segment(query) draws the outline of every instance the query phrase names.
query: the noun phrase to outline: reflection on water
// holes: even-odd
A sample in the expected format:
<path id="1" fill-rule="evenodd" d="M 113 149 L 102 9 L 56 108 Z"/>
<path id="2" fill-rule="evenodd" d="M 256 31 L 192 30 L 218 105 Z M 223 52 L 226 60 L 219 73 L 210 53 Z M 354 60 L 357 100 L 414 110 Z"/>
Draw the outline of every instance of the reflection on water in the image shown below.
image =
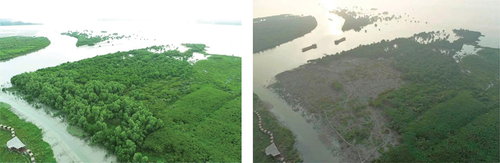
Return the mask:
<path id="1" fill-rule="evenodd" d="M 43 68 L 55 66 L 67 62 L 71 62 L 105 54 L 149 47 L 155 45 L 170 45 L 173 47 L 179 47 L 179 50 L 186 50 L 180 43 L 202 43 L 208 45 L 207 52 L 211 53 L 240 56 L 244 54 L 241 50 L 246 46 L 241 44 L 242 40 L 241 36 L 242 30 L 241 26 L 219 25 L 181 24 L 174 25 L 162 22 L 152 22 L 114 21 L 112 22 L 97 22 L 82 24 L 71 24 L 64 26 L 47 25 L 25 26 L 0 26 L 0 37 L 15 36 L 19 35 L 24 36 L 43 36 L 49 38 L 51 44 L 46 48 L 39 51 L 15 58 L 4 62 L 0 62 L 0 84 L 4 87 L 10 87 L 10 78 L 18 74 L 37 70 Z M 33 123 L 43 130 L 44 134 L 43 139 L 49 143 L 53 149 L 55 158 L 59 162 L 106 162 L 117 161 L 115 156 L 106 157 L 106 150 L 97 147 L 89 146 L 87 142 L 71 135 L 66 130 L 67 124 L 56 118 L 50 116 L 41 109 L 36 109 L 13 95 L 2 92 L 0 92 L 0 101 L 8 103 L 12 106 L 12 111 L 21 117 Z M 69 30 L 79 30 L 108 31 L 108 33 L 117 33 L 120 35 L 135 35 L 139 38 L 146 38 L 144 39 L 130 39 L 110 40 L 110 43 L 99 43 L 92 47 L 86 46 L 76 47 L 76 38 L 59 34 Z M 198 60 L 203 59 L 200 56 Z"/>
<path id="2" fill-rule="evenodd" d="M 500 16 L 497 11 L 500 1 L 491 0 L 478 3 L 472 0 L 468 0 L 457 2 L 452 0 L 436 1 L 429 0 L 417 1 L 406 0 L 397 2 L 388 0 L 373 1 L 367 0 L 290 0 L 286 1 L 274 0 L 254 0 L 254 7 L 253 14 L 254 18 L 283 14 L 306 15 L 313 15 L 319 24 L 311 33 L 275 48 L 253 55 L 254 59 L 254 92 L 265 101 L 277 106 L 272 111 L 296 136 L 298 144 L 312 143 L 317 144 L 319 134 L 308 129 L 302 129 L 294 126 L 301 126 L 311 128 L 297 112 L 291 112 L 292 108 L 286 104 L 279 98 L 272 96 L 268 89 L 261 88 L 272 82 L 275 75 L 284 71 L 293 69 L 307 62 L 307 60 L 319 58 L 326 54 L 332 54 L 386 39 L 390 40 L 400 37 L 408 37 L 424 31 L 452 30 L 462 28 L 481 32 L 486 37 L 481 37 L 478 45 L 492 47 L 500 47 Z M 378 13 L 387 11 L 391 15 L 402 15 L 406 20 L 377 22 L 377 27 L 373 24 L 365 27 L 359 32 L 350 31 L 342 32 L 343 18 L 328 12 L 339 7 L 355 8 L 362 8 L 364 13 Z M 304 161 L 308 162 L 332 157 L 327 154 L 321 155 L 319 150 L 325 150 L 324 146 L 318 145 L 313 148 L 307 148 L 299 145 L 298 148 Z M 301 49 L 312 44 L 317 44 L 317 48 L 303 53 Z M 337 46 L 334 41 L 346 36 L 346 40 Z M 452 34 L 448 39 L 449 41 L 458 39 Z M 409 22 L 417 19 L 420 23 Z M 371 8 L 378 8 L 372 11 Z"/>

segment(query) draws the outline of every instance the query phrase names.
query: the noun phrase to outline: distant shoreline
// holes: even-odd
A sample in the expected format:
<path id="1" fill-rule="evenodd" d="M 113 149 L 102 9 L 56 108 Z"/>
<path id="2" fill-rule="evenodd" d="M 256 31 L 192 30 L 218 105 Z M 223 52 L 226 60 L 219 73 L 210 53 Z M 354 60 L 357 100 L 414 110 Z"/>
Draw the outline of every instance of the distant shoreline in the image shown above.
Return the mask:
<path id="1" fill-rule="evenodd" d="M 13 22 L 11 21 L 2 21 L 4 22 L 0 22 L 0 26 L 13 26 L 28 25 L 44 25 L 41 23 L 29 23 L 18 21 Z"/>

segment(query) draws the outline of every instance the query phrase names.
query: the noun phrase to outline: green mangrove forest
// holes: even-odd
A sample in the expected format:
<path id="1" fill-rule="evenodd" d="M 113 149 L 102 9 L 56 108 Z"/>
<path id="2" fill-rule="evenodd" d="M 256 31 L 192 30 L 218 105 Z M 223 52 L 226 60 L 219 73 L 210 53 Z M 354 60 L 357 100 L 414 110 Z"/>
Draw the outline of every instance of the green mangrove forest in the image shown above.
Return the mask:
<path id="1" fill-rule="evenodd" d="M 391 127 L 399 131 L 402 136 L 402 144 L 390 150 L 381 157 L 379 161 L 386 162 L 394 161 L 403 162 L 411 161 L 466 162 L 500 162 L 499 151 L 499 98 L 499 69 L 500 49 L 477 46 L 477 40 L 482 35 L 478 32 L 460 29 L 452 31 L 460 38 L 452 42 L 440 40 L 424 45 L 409 41 L 409 45 L 404 46 L 408 55 L 395 57 L 396 61 L 394 66 L 404 74 L 403 79 L 410 83 L 401 88 L 384 94 L 374 101 L 374 105 L 384 110 L 392 120 Z M 474 45 L 480 49 L 475 55 L 467 55 L 458 62 L 450 56 L 459 52 L 463 45 Z M 447 55 L 437 53 L 432 49 L 443 48 L 452 52 Z M 427 32 L 420 35 L 429 35 Z M 400 40 L 394 40 L 396 44 Z"/>
<path id="2" fill-rule="evenodd" d="M 0 37 L 0 61 L 4 61 L 20 56 L 24 55 L 43 49 L 48 46 L 49 46 L 51 42 L 48 38 L 44 37 L 33 37 L 17 36 L 14 36 L 10 37 Z"/>
<path id="3" fill-rule="evenodd" d="M 277 75 L 277 83 L 272 86 L 276 88 L 282 88 L 281 97 L 292 96 L 284 99 L 291 104 L 299 102 L 311 113 L 321 115 L 339 108 L 348 107 L 353 103 L 353 109 L 361 113 L 370 108 L 374 108 L 376 112 L 380 111 L 388 120 L 387 125 L 390 129 L 396 131 L 399 136 L 395 146 L 383 144 L 384 139 L 372 142 L 375 137 L 370 134 L 380 132 L 375 130 L 371 120 L 374 116 L 350 117 L 351 120 L 334 124 L 346 138 L 350 142 L 358 146 L 363 146 L 371 142 L 382 148 L 375 148 L 381 156 L 371 161 L 379 162 L 500 162 L 499 139 L 499 108 L 500 49 L 481 46 L 477 44 L 482 33 L 463 29 L 455 29 L 451 34 L 457 35 L 458 39 L 453 41 L 448 40 L 449 36 L 440 31 L 425 32 L 419 33 L 407 38 L 397 38 L 393 40 L 385 40 L 367 45 L 362 45 L 354 49 L 312 60 L 300 67 Z M 297 77 L 303 78 L 305 84 L 292 77 L 302 72 L 320 72 L 343 60 L 357 61 L 361 65 L 376 63 L 372 69 L 378 69 L 387 64 L 391 70 L 401 75 L 391 75 L 403 81 L 400 86 L 382 91 L 374 98 L 368 98 L 366 102 L 359 98 L 355 101 L 354 97 L 339 97 L 343 102 L 346 98 L 347 104 L 339 106 L 329 98 L 301 95 L 301 91 L 289 91 L 293 89 L 311 89 L 312 85 L 323 85 L 320 83 L 331 83 L 330 92 L 340 92 L 346 89 L 346 83 L 341 80 L 329 81 L 325 80 L 329 74 L 303 73 Z M 370 79 L 375 81 L 383 72 L 375 74 L 363 74 L 371 69 L 361 69 L 356 71 L 345 72 L 346 79 L 357 82 Z M 354 128 L 347 126 L 356 121 L 371 122 Z M 466 52 L 462 50 L 466 46 L 473 46 L 476 52 Z M 362 94 L 378 87 L 374 87 L 366 90 L 357 90 Z M 327 94 L 329 90 L 315 94 Z M 385 130 L 380 133 L 389 132 Z M 337 112 L 341 114 L 346 112 Z"/>
<path id="4" fill-rule="evenodd" d="M 203 44 L 183 44 L 190 49 L 184 52 L 176 50 L 164 50 L 160 53 L 150 52 L 154 50 L 162 50 L 165 46 L 155 46 L 148 48 L 114 53 L 62 64 L 58 66 L 40 69 L 34 72 L 22 73 L 11 78 L 12 87 L 9 91 L 17 91 L 24 95 L 24 100 L 41 103 L 52 108 L 70 124 L 83 130 L 89 137 L 91 143 L 102 146 L 118 157 L 118 161 L 123 162 L 135 161 L 144 162 L 237 162 L 241 161 L 241 57 L 207 54 Z M 198 61 L 194 63 L 187 61 L 195 53 L 210 55 L 208 59 Z"/>
<path id="5" fill-rule="evenodd" d="M 0 124 L 2 124 L 14 128 L 16 136 L 26 145 L 26 148 L 30 149 L 34 154 L 36 162 L 56 162 L 53 152 L 50 145 L 42 139 L 42 130 L 35 125 L 29 122 L 22 120 L 15 114 L 10 110 L 11 106 L 6 103 L 0 102 Z M 15 152 L 9 152 L 9 150 L 6 146 L 7 142 L 12 139 L 11 132 L 7 130 L 0 129 L 0 143 L 2 146 L 0 149 L 0 162 L 30 162 L 30 157 L 26 154 L 22 154 Z"/>
<path id="6" fill-rule="evenodd" d="M 76 45 L 77 47 L 86 45 L 90 46 L 94 46 L 97 42 L 98 43 L 106 41 L 112 40 L 116 40 L 126 38 L 130 38 L 131 36 L 120 35 L 119 37 L 117 33 L 116 33 L 105 35 L 93 35 L 93 31 L 89 30 L 83 30 L 82 32 L 76 31 L 70 31 L 61 33 L 61 35 L 65 35 L 77 38 L 77 42 Z M 101 31 L 101 33 L 107 33 L 107 31 Z"/>
<path id="7" fill-rule="evenodd" d="M 283 15 L 279 15 L 253 19 L 253 53 L 257 53 L 266 50 L 271 49 L 284 43 L 291 41 L 308 33 L 315 29 L 317 25 L 316 19 L 312 16 L 302 16 L 290 15 L 287 14 Z"/>

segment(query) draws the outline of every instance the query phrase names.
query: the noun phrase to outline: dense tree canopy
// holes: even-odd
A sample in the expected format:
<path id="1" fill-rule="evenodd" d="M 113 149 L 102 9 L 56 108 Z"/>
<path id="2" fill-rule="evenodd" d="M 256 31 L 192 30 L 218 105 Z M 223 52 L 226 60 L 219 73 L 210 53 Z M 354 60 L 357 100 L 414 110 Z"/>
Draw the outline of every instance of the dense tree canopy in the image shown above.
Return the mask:
<path id="1" fill-rule="evenodd" d="M 0 38 L 0 61 L 8 60 L 13 58 L 31 53 L 37 51 L 46 47 L 50 45 L 50 42 L 48 38 L 44 37 L 31 37 L 17 36 L 13 36 L 11 37 L 4 37 Z"/>
<path id="2" fill-rule="evenodd" d="M 206 60 L 197 61 L 194 65 L 186 61 L 195 52 L 204 53 L 205 45 L 195 44 L 186 44 L 190 49 L 183 53 L 176 50 L 171 50 L 160 53 L 154 53 L 149 50 L 162 48 L 162 46 L 103 55 L 71 63 L 65 63 L 55 67 L 46 68 L 33 72 L 21 74 L 13 77 L 11 81 L 15 88 L 25 95 L 26 100 L 35 100 L 52 107 L 60 112 L 70 124 L 80 127 L 88 133 L 92 142 L 103 146 L 117 155 L 120 161 L 146 160 L 153 161 L 188 161 L 192 162 L 209 161 L 219 161 L 230 162 L 241 161 L 241 58 L 217 55 L 212 55 Z"/>

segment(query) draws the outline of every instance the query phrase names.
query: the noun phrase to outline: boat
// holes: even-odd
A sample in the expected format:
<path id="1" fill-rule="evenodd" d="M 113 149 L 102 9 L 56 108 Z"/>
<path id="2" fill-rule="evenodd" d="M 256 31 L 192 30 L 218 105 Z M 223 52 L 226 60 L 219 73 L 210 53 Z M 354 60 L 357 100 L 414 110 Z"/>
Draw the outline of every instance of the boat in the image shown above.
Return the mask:
<path id="1" fill-rule="evenodd" d="M 312 44 L 311 46 L 306 47 L 302 49 L 302 52 L 305 52 L 309 50 L 317 48 L 317 45 L 316 44 Z"/>
<path id="2" fill-rule="evenodd" d="M 337 45 L 342 42 L 346 40 L 346 38 L 344 37 L 340 39 L 335 41 L 336 46 Z"/>

